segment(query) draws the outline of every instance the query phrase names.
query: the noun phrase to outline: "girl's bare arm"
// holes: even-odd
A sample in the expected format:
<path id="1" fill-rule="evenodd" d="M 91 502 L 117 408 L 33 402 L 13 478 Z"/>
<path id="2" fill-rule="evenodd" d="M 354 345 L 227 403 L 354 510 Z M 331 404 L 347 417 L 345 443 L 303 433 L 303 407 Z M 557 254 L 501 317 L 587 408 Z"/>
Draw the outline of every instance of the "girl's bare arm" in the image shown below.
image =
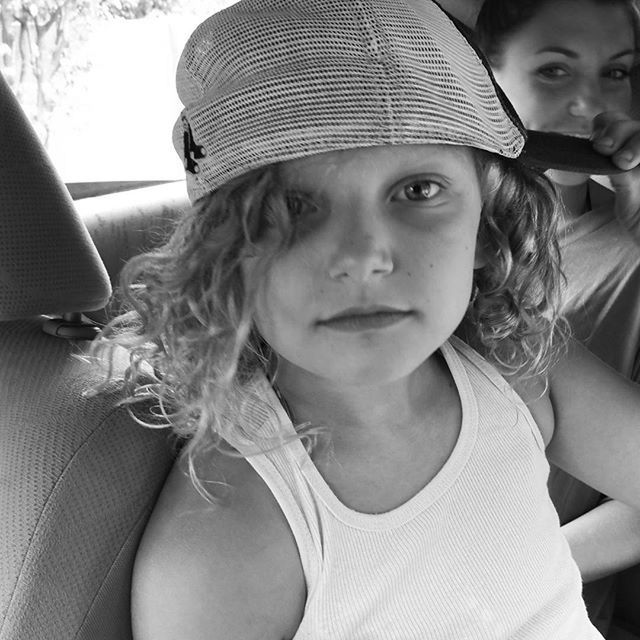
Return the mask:
<path id="1" fill-rule="evenodd" d="M 574 476 L 605 494 L 640 510 L 640 386 L 628 380 L 603 363 L 579 344 L 572 342 L 567 355 L 554 369 L 551 376 L 549 390 L 550 407 L 553 413 L 553 432 L 546 452 L 550 461 Z"/>
<path id="2" fill-rule="evenodd" d="M 228 501 L 215 505 L 210 504 L 200 496 L 181 470 L 174 468 L 156 506 L 137 555 L 132 588 L 132 621 L 135 640 L 268 640 L 286 640 L 293 637 L 299 624 L 305 598 L 305 584 L 295 542 L 286 522 L 268 489 L 243 459 L 228 459 L 220 461 L 226 468 L 225 476 L 233 488 Z"/>

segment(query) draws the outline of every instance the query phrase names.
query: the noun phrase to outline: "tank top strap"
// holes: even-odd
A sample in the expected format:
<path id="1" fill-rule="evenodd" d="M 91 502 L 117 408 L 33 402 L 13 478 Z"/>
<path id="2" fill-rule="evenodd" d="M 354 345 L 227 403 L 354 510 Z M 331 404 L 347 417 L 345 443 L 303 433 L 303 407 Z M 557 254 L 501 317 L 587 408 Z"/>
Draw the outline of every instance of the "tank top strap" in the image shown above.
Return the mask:
<path id="1" fill-rule="evenodd" d="M 314 498 L 299 470 L 299 449 L 302 445 L 291 421 L 265 375 L 258 375 L 252 382 L 255 400 L 243 408 L 243 436 L 228 438 L 229 443 L 241 453 L 269 488 L 288 523 L 296 543 L 304 574 L 308 598 L 318 583 L 322 565 L 322 551 L 321 534 L 315 514 Z"/>
<path id="2" fill-rule="evenodd" d="M 488 362 L 475 350 L 457 336 L 452 336 L 447 344 L 443 345 L 443 349 L 453 349 L 474 368 L 500 392 L 514 404 L 530 429 L 536 443 L 540 449 L 544 452 L 546 448 L 540 429 L 524 400 L 495 367 Z"/>

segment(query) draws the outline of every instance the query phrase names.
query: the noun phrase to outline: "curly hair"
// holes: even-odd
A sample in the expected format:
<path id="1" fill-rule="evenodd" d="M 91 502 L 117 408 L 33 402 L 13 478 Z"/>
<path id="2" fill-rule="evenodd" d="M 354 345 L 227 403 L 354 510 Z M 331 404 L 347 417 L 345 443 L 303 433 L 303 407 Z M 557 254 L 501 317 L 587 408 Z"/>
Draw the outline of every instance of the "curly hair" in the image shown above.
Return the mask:
<path id="1" fill-rule="evenodd" d="M 112 363 L 119 346 L 127 349 L 129 362 L 123 381 L 125 405 L 149 400 L 154 411 L 145 421 L 136 413 L 133 418 L 147 427 L 171 427 L 180 440 L 189 440 L 191 450 L 219 446 L 238 423 L 230 417 L 240 414 L 243 402 L 248 399 L 246 383 L 257 369 L 269 367 L 269 348 L 253 330 L 253 308 L 256 285 L 244 281 L 241 264 L 246 256 L 260 254 L 256 244 L 268 227 L 278 239 L 270 253 L 259 257 L 256 272 L 265 271 L 281 249 L 290 242 L 292 232 L 285 195 L 278 182 L 278 167 L 274 165 L 247 174 L 225 185 L 190 208 L 177 224 L 167 242 L 156 250 L 136 256 L 128 261 L 122 270 L 118 290 L 123 312 L 105 326 L 91 348 L 91 356 L 107 365 L 105 385 L 113 375 Z M 193 479 L 193 461 L 190 455 L 189 464 Z"/>
<path id="2" fill-rule="evenodd" d="M 527 168 L 519 162 L 477 150 L 483 193 L 483 207 L 478 235 L 478 244 L 484 257 L 484 264 L 474 272 L 475 292 L 458 333 L 506 376 L 524 379 L 539 377 L 545 379 L 550 368 L 564 349 L 570 330 L 560 310 L 564 280 L 558 240 L 558 225 L 562 215 L 562 208 L 554 185 L 545 175 Z"/>
<path id="3" fill-rule="evenodd" d="M 475 38 L 478 45 L 490 62 L 493 67 L 500 68 L 502 62 L 501 57 L 506 40 L 534 17 L 544 7 L 553 0 L 484 0 L 478 15 L 475 28 Z M 628 10 L 634 30 L 636 55 L 640 46 L 640 0 L 590 0 L 596 4 L 617 5 L 625 6 Z"/>
<path id="4" fill-rule="evenodd" d="M 122 271 L 120 286 L 127 311 L 111 321 L 94 343 L 93 354 L 108 362 L 117 348 L 126 347 L 130 360 L 124 379 L 126 403 L 152 399 L 157 410 L 148 426 L 171 426 L 179 437 L 188 439 L 189 469 L 198 487 L 193 459 L 211 447 L 222 447 L 227 437 L 243 427 L 239 417 L 249 394 L 247 382 L 256 371 L 269 369 L 270 349 L 252 327 L 256 293 L 271 262 L 296 238 L 292 219 L 292 203 L 279 176 L 279 165 L 272 165 L 239 177 L 201 200 L 180 221 L 165 246 L 131 259 Z M 541 174 L 530 171 L 517 162 L 477 150 L 475 157 L 484 197 L 478 239 L 487 263 L 475 272 L 476 295 L 460 328 L 465 338 L 503 372 L 523 376 L 544 375 L 562 345 L 564 325 L 558 311 L 560 274 L 555 226 L 558 205 L 552 184 Z M 259 259 L 251 282 L 247 282 L 240 266 L 249 254 Z M 258 243 L 267 231 L 274 242 Z"/>

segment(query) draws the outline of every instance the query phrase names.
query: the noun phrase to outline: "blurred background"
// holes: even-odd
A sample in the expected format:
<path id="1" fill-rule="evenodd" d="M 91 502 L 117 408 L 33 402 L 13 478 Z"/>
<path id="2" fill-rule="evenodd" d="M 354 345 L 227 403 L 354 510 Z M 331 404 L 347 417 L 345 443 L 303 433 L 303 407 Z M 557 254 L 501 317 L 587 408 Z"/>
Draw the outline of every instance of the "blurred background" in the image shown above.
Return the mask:
<path id="1" fill-rule="evenodd" d="M 171 130 L 180 108 L 175 89 L 175 67 L 185 41 L 195 26 L 207 16 L 231 4 L 232 0 L 0 0 L 0 69 L 26 111 L 65 182 L 164 180 L 183 178 L 182 166 L 172 147 Z"/>

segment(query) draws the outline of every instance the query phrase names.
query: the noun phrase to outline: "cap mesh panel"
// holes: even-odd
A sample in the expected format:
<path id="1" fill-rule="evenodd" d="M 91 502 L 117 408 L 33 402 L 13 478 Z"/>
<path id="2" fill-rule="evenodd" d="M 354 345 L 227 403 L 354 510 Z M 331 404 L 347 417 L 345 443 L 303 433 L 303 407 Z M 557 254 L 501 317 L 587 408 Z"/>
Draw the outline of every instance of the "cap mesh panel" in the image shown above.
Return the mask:
<path id="1" fill-rule="evenodd" d="M 195 142 L 207 149 L 206 157 L 197 161 L 199 173 L 187 175 L 191 199 L 196 199 L 234 177 L 262 165 L 331 150 L 375 145 L 436 143 L 469 145 L 516 158 L 524 142 L 522 132 L 503 109 L 490 76 L 465 38 L 437 5 L 426 0 L 244 0 L 202 22 L 188 42 L 178 66 L 177 86 Z M 179 119 L 173 132 L 177 152 L 183 153 L 182 125 Z"/>

